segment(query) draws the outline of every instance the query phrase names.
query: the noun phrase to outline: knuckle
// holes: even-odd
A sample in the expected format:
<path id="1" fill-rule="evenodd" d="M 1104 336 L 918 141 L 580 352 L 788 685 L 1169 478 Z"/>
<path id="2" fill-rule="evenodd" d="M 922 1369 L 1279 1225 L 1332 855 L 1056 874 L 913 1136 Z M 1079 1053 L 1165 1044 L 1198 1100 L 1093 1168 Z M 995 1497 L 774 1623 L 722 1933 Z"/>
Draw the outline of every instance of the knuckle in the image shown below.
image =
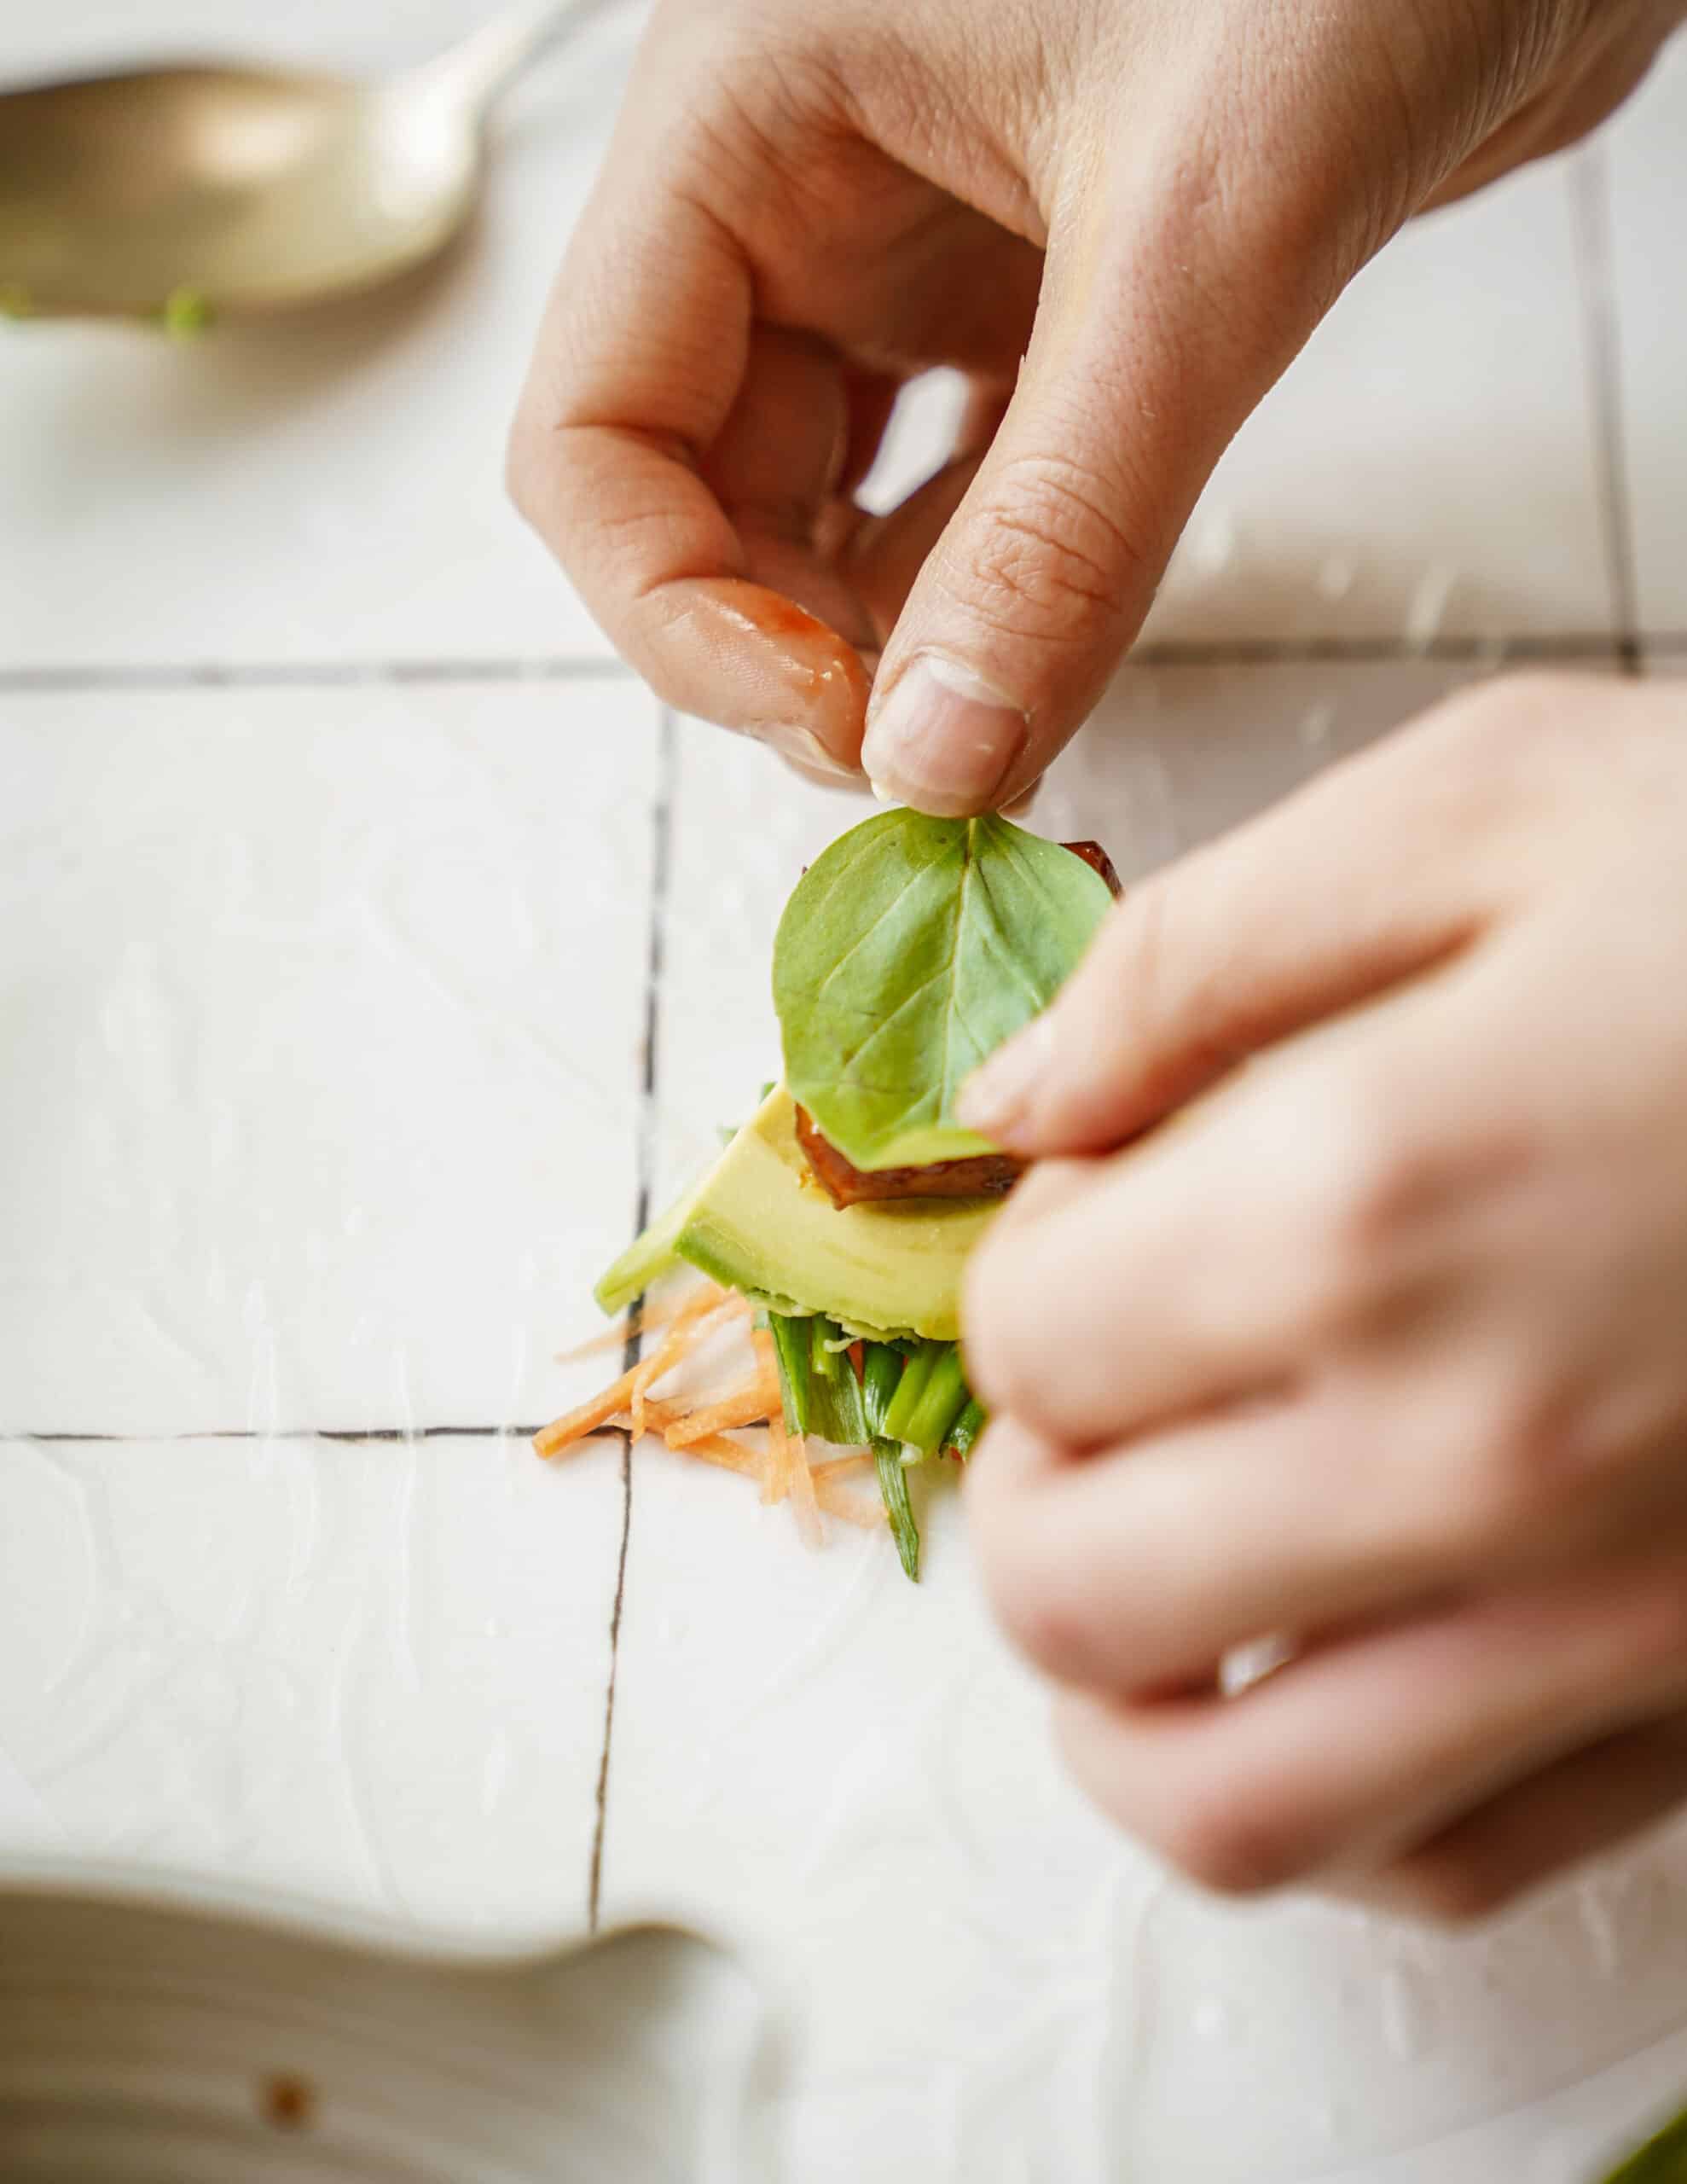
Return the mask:
<path id="1" fill-rule="evenodd" d="M 1048 1238 L 1023 1225 L 1009 1234 L 995 1234 L 974 1256 L 965 1274 L 962 1319 L 969 1379 L 976 1393 L 992 1412 L 1011 1414 L 1033 1423 L 1047 1421 L 1051 1386 L 1059 1361 L 1070 1348 L 1059 1316 L 1060 1281 L 1044 1279 L 1052 1256 Z"/>
<path id="2" fill-rule="evenodd" d="M 1108 1008 L 1122 1048 L 1143 1055 L 1176 1051 L 1181 1065 L 1187 1052 L 1182 1035 L 1186 1025 L 1220 1020 L 1216 1013 L 1201 1008 L 1199 991 L 1191 992 L 1190 967 L 1179 947 L 1173 887 L 1162 879 L 1155 879 L 1127 895 L 1115 909 L 1101 944 L 1105 954 L 1099 959 L 1106 984 Z M 1209 1060 L 1216 1072 L 1229 1057 L 1215 1051 L 1188 1057 L 1191 1068 Z"/>
<path id="3" fill-rule="evenodd" d="M 1279 1888 L 1305 1876 L 1316 1862 L 1308 1828 L 1301 1817 L 1258 1788 L 1250 1791 L 1244 1781 L 1226 1780 L 1187 1793 L 1171 1808 L 1150 1838 L 1174 1867 L 1204 1890 L 1225 1896 L 1253 1895 Z"/>
<path id="4" fill-rule="evenodd" d="M 1621 1605 L 1630 1666 L 1639 1674 L 1676 1674 L 1687 1662 L 1687 1573 L 1678 1556 L 1666 1566 L 1648 1575 L 1627 1589 Z"/>
<path id="5" fill-rule="evenodd" d="M 1081 642 L 1122 613 L 1131 593 L 1149 584 L 1150 561 L 1108 509 L 1095 481 L 1075 462 L 1041 456 L 1011 460 L 998 479 L 986 522 L 974 529 L 967 540 L 966 587 L 974 610 L 1002 634 Z"/>
<path id="6" fill-rule="evenodd" d="M 1318 1094 L 1301 1083 L 1280 1087 L 1284 1106 L 1270 1139 L 1273 1188 L 1284 1196 L 1283 1233 L 1299 1240 L 1284 1269 L 1284 1278 L 1294 1286 L 1305 1331 L 1316 1340 L 1346 1332 L 1377 1307 L 1387 1288 L 1400 1238 L 1421 1188 L 1423 1161 L 1409 1123 L 1389 1091 L 1350 1075 Z"/>
<path id="7" fill-rule="evenodd" d="M 1192 1090 L 1220 1078 L 1247 1056 L 1249 1040 L 1235 1032 L 1232 962 L 1206 944 L 1207 905 L 1193 861 L 1182 868 L 1176 880 L 1154 878 L 1133 887 L 1110 911 L 1091 956 L 1076 976 L 1088 987 L 1076 1000 L 1074 1020 L 1084 1024 L 1087 1070 L 1105 1095 L 1123 1082 L 1134 1087 L 1133 1111 L 1151 1118 L 1182 1101 Z"/>
<path id="8" fill-rule="evenodd" d="M 1562 709 L 1565 690 L 1572 685 L 1572 677 L 1538 669 L 1515 670 L 1498 676 L 1471 693 L 1471 715 L 1481 725 L 1481 732 L 1495 735 L 1533 733 L 1545 720 L 1555 717 Z"/>
<path id="9" fill-rule="evenodd" d="M 1591 749 L 1588 731 L 1591 719 L 1600 722 L 1599 764 L 1608 770 L 1632 701 L 1621 685 L 1590 676 L 1528 670 L 1499 676 L 1458 691 L 1428 718 L 1412 762 L 1424 771 L 1419 787 L 1435 799 L 1447 854 L 1457 855 L 1462 848 L 1491 857 L 1503 844 L 1533 868 L 1528 846 L 1537 837 L 1527 822 L 1539 816 L 1585 778 Z M 1549 834 L 1544 849 L 1552 857 L 1557 836 Z"/>
<path id="10" fill-rule="evenodd" d="M 1342 1099 L 1325 1118 L 1325 1179 L 1321 1201 L 1315 1205 L 1315 1221 L 1337 1266 L 1350 1275 L 1368 1269 L 1394 1237 L 1416 1199 L 1423 1169 L 1407 1122 L 1388 1090 L 1350 1081 Z"/>
<path id="11" fill-rule="evenodd" d="M 1653 1443 L 1611 1440 L 1607 1423 L 1532 1348 L 1450 1369 L 1426 1423 L 1435 1431 L 1415 1436 L 1420 1449 L 1429 1441 L 1453 1452 L 1428 1522 L 1429 1549 L 1438 1557 L 1480 1565 L 1546 1540 L 1574 1536 L 1590 1549 L 1620 1548 L 1633 1541 L 1636 1493 L 1649 1490 Z M 1657 1607 L 1663 1646 L 1671 1657 L 1687 1647 L 1687 1585 L 1678 1566 L 1666 1573 Z M 1634 1596 L 1638 1612 L 1649 1613 L 1644 1589 Z"/>
<path id="12" fill-rule="evenodd" d="M 1325 1862 L 1330 1827 L 1305 1790 L 1256 1763 L 1239 1763 L 1232 1744 L 1222 1736 L 1199 1753 L 1166 1747 L 1157 1737 L 1141 1744 L 1129 1728 L 1116 1723 L 1105 1704 L 1075 1697 L 1056 1704 L 1056 1744 L 1073 1776 L 1098 1804 L 1175 1871 L 1210 1893 L 1238 1896 L 1265 1893 L 1306 1878 Z"/>
<path id="13" fill-rule="evenodd" d="M 1542 736 L 1554 733 L 1567 714 L 1566 700 L 1587 687 L 1589 679 L 1529 669 L 1507 672 L 1470 686 L 1449 700 L 1442 715 L 1444 729 L 1466 764 L 1474 760 L 1494 768 L 1509 779 L 1521 746 L 1538 750 Z"/>
<path id="14" fill-rule="evenodd" d="M 1015 1648 L 1056 1681 L 1080 1682 L 1094 1653 L 1088 1624 L 1057 1557 L 1048 1550 L 1023 1483 L 1006 1484 L 987 1463 L 969 1486 L 968 1518 L 982 1585 L 994 1615 Z"/>
<path id="15" fill-rule="evenodd" d="M 987 1522 L 979 1544 L 980 1566 L 986 1594 L 997 1620 L 1016 1649 L 1055 1681 L 1079 1685 L 1088 1678 L 1094 1650 L 1087 1624 L 1076 1602 L 1041 1554 L 1027 1546 L 1022 1531 L 1017 1536 L 1000 1520 L 1005 1513 L 998 1510 L 994 1522 Z"/>
<path id="16" fill-rule="evenodd" d="M 1567 1513 L 1566 1493 L 1571 1484 L 1565 1461 L 1567 1426 L 1561 1407 L 1543 1395 L 1533 1372 L 1507 1367 L 1491 1371 L 1486 1388 L 1479 1385 L 1464 1397 L 1464 1414 L 1470 1422 L 1470 1449 L 1460 1491 L 1452 1498 L 1452 1545 L 1481 1559 L 1506 1543 L 1521 1543 L 1546 1522 L 1562 1520 Z"/>
<path id="17" fill-rule="evenodd" d="M 1013 1268 L 1006 1263 L 1000 1238 L 993 1236 L 974 1253 L 964 1273 L 962 1322 L 965 1332 L 968 1379 L 977 1395 L 994 1410 L 1013 1412 L 1025 1391 L 1017 1355 L 1017 1323 L 1009 1292 L 1013 1283 Z"/>

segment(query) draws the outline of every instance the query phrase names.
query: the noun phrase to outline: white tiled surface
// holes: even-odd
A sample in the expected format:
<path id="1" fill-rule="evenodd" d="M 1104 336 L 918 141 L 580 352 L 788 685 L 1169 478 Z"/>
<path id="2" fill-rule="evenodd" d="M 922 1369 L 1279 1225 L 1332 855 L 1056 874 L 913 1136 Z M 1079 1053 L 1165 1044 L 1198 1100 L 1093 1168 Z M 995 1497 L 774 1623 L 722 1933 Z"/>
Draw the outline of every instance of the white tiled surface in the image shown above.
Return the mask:
<path id="1" fill-rule="evenodd" d="M 6 1844 L 263 1879 L 373 1911 L 471 1922 L 490 1937 L 526 1937 L 583 1921 L 621 1507 L 617 1472 L 594 1457 L 568 1476 L 538 1465 L 524 1441 L 483 1435 L 396 1443 L 290 1439 L 1 1443 L 0 1739 L 18 1807 Z"/>
<path id="2" fill-rule="evenodd" d="M 0 1073 L 0 1429 L 150 1433 L 533 1421 L 569 1385 L 550 1358 L 636 1205 L 636 1092 L 642 1077 L 644 920 L 607 914 L 649 893 L 656 708 L 636 683 L 602 679 L 526 685 L 12 694 L 0 706 L 0 1016 L 20 1066 Z"/>
<path id="3" fill-rule="evenodd" d="M 815 1558 L 738 1483 L 640 1450 L 628 1511 L 613 1445 L 547 1471 L 504 1429 L 563 1406 L 595 1369 L 549 1360 L 587 1321 L 589 1278 L 628 1231 L 641 1174 L 663 1189 L 704 1156 L 772 1066 L 767 942 L 797 866 L 857 808 L 784 781 L 751 747 L 675 723 L 603 665 L 600 643 L 501 501 L 501 444 L 532 318 L 599 150 L 631 27 L 607 20 L 516 105 L 483 229 L 437 281 L 331 319 L 174 349 L 113 332 L 0 329 L 0 1851 L 42 1846 L 270 1882 L 501 1937 L 585 1918 L 617 1596 L 601 1914 L 675 1910 L 743 1943 L 797 2027 L 779 2106 L 792 2178 L 968 2184 L 1582 2184 L 1588 2163 L 1687 2077 L 1687 1840 L 1651 1846 L 1482 1939 L 1438 1945 L 1315 1907 L 1224 1911 L 1170 1887 L 1079 1806 L 1045 1751 L 1040 1699 L 981 1615 L 951 1489 L 930 1495 L 926 1583 L 907 1588 L 882 1542 L 844 1531 Z M 1687 78 L 1679 58 L 1608 141 L 1632 538 L 1620 532 L 1587 320 L 1594 170 L 1549 167 L 1408 236 L 1364 278 L 1226 460 L 1155 616 L 1160 663 L 1131 668 L 1050 785 L 1038 823 L 1106 838 L 1125 872 L 1144 871 L 1423 706 L 1504 648 L 1687 630 L 1677 404 L 1687 332 L 1671 281 Z M 303 0 L 276 26 L 222 0 L 72 0 L 51 14 L 0 0 L 0 71 L 203 39 L 362 64 L 427 49 L 472 20 L 469 0 Z M 645 1102 L 646 964 L 663 873 L 654 1099 Z M 938 452 L 936 395 L 900 450 L 904 477 Z M 1611 572 L 1636 568 L 1636 629 Z"/>
<path id="4" fill-rule="evenodd" d="M 1225 637 L 1468 638 L 1610 632 L 1614 609 L 1602 545 L 1595 440 L 1572 245 L 1570 167 L 1562 163 L 1510 178 L 1481 199 L 1431 217 L 1403 235 L 1357 278 L 1315 334 L 1305 354 L 1238 435 L 1191 521 L 1145 633 L 1151 641 Z"/>
<path id="5" fill-rule="evenodd" d="M 1678 40 L 1638 94 L 1609 142 L 1609 164 L 1626 446 L 1625 480 L 1632 507 L 1634 576 L 1640 627 L 1682 640 L 1676 650 L 1687 649 L 1687 435 L 1682 429 L 1683 355 L 1687 352 L 1687 295 L 1671 270 L 1679 253 L 1681 210 L 1687 201 L 1687 44 Z"/>

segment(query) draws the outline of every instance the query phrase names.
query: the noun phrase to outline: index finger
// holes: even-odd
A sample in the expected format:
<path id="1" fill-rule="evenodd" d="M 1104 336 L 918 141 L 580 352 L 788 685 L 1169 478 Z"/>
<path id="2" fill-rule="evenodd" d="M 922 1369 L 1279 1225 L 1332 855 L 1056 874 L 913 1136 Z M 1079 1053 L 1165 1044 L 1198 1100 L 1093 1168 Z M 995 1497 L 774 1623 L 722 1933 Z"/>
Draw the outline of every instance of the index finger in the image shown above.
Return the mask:
<path id="1" fill-rule="evenodd" d="M 696 195 L 680 189 L 649 147 L 620 142 L 565 258 L 550 299 L 511 437 L 510 491 L 620 653 L 668 703 L 788 747 L 790 756 L 853 763 L 859 749 L 868 679 L 855 648 L 822 620 L 751 575 L 743 537 L 702 473 L 705 456 L 726 428 L 746 378 L 754 328 L 753 271 L 739 242 Z"/>
<path id="2" fill-rule="evenodd" d="M 1467 689 L 1389 738 L 1330 768 L 1278 804 L 1128 892 L 1101 928 L 1084 961 L 1047 1012 L 989 1060 L 962 1095 L 963 1118 L 1006 1148 L 1028 1156 L 1103 1152 L 1124 1142 L 1248 1058 L 1310 1025 L 1362 1004 L 1461 952 L 1516 898 L 1536 863 L 1533 808 L 1549 777 L 1541 732 L 1578 700 L 1608 712 L 1617 700 L 1609 684 L 1533 677 Z"/>

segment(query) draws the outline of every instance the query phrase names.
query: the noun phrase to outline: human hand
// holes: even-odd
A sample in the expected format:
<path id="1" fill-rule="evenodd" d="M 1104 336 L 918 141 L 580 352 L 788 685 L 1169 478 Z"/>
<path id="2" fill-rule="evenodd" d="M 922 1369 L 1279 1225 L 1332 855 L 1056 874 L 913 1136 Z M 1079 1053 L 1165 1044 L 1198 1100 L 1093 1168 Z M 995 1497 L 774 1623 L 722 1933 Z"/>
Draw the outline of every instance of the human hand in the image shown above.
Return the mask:
<path id="1" fill-rule="evenodd" d="M 1485 686 L 1325 775 L 1273 811 L 1127 895 L 1053 1008 L 978 1073 L 962 1112 L 1012 1150 L 1043 1157 L 975 1257 L 965 1316 L 969 1378 L 997 1418 L 973 1464 L 968 1496 L 985 1583 L 1011 1634 L 1061 1685 L 1059 1732 L 1072 1769 L 1101 1805 L 1203 1881 L 1232 1891 L 1303 1880 L 1432 1914 L 1479 1912 L 1687 1799 L 1687 686 L 1534 677 Z M 1215 1682 L 1227 1653 L 1272 1635 L 1290 1641 L 1289 1664 L 1227 1700 Z M 1210 1085 L 1165 1131 L 1111 1153 Z"/>
<path id="2" fill-rule="evenodd" d="M 861 763 L 885 794 L 942 813 L 1008 805 L 1031 786 L 1091 706 L 1145 615 L 1172 546 L 1221 449 L 1356 270 L 1411 213 L 1570 140 L 1612 108 L 1640 78 L 1687 0 L 1336 0 L 1314 9 L 1254 0 L 662 0 L 646 41 L 603 176 L 554 287 L 511 443 L 512 490 L 620 650 L 669 702 L 762 738 L 826 777 L 852 779 Z M 902 381 L 937 364 L 965 373 L 973 395 L 949 463 L 891 514 L 870 518 L 854 502 Z"/>

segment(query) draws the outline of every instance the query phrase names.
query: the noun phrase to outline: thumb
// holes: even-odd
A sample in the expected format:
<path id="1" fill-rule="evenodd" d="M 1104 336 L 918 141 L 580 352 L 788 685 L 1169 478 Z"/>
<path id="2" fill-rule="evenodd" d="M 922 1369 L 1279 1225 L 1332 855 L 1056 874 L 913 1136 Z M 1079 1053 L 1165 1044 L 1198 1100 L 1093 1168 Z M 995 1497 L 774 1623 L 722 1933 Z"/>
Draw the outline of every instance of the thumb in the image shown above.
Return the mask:
<path id="1" fill-rule="evenodd" d="M 1002 806 L 1033 783 L 1083 721 L 1144 620 L 1176 537 L 1230 436 L 1290 362 L 1371 247 L 1376 225 L 1355 216 L 1354 202 L 1373 197 L 1336 159 L 1309 180 L 1290 163 L 1261 161 L 1252 131 L 1206 117 L 1208 131 L 1226 148 L 1203 172 L 1162 130 L 1122 170 L 1080 190 L 1073 216 L 1053 221 L 1038 317 L 1014 394 L 988 453 L 918 577 L 882 659 L 861 761 L 881 797 L 952 816 Z"/>
<path id="2" fill-rule="evenodd" d="M 1502 772 L 1516 751 L 1488 731 L 1508 710 L 1527 728 L 1532 701 L 1521 683 L 1509 698 L 1502 686 L 1451 702 L 1418 728 L 1336 767 L 1257 820 L 1126 893 L 1054 1004 L 978 1070 L 964 1090 L 959 1110 L 968 1126 L 1023 1157 L 1102 1153 L 1128 1141 L 1265 1046 L 1380 994 L 1462 951 L 1528 883 L 1516 860 L 1527 851 L 1516 821 L 1491 834 L 1494 814 L 1508 810 Z"/>

